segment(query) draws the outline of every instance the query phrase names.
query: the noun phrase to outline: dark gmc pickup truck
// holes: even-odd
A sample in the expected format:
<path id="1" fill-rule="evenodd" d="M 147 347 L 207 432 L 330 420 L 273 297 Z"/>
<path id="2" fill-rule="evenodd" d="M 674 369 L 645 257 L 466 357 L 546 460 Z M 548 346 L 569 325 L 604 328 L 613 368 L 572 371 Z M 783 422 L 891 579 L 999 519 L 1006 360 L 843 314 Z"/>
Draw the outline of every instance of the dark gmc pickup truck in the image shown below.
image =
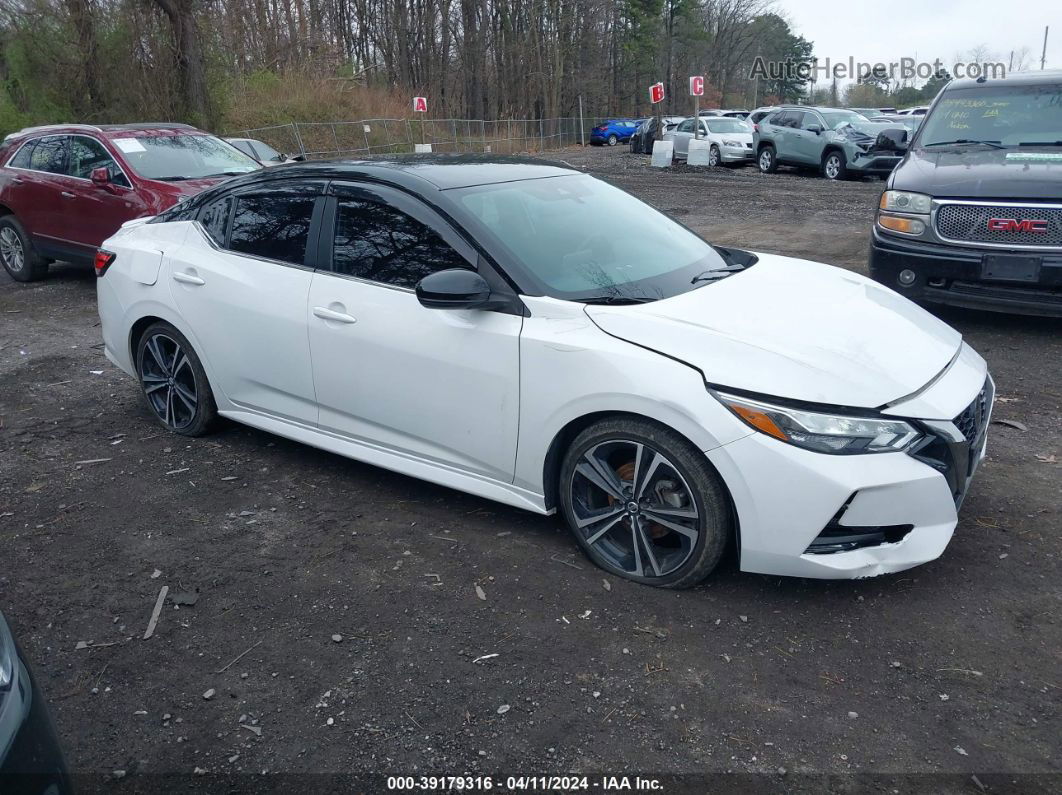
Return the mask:
<path id="1" fill-rule="evenodd" d="M 870 247 L 870 273 L 876 280 L 916 301 L 1028 314 L 1062 316 L 1062 72 L 1013 73 L 1005 78 L 952 81 L 938 96 L 905 155 L 890 176 L 880 201 Z"/>

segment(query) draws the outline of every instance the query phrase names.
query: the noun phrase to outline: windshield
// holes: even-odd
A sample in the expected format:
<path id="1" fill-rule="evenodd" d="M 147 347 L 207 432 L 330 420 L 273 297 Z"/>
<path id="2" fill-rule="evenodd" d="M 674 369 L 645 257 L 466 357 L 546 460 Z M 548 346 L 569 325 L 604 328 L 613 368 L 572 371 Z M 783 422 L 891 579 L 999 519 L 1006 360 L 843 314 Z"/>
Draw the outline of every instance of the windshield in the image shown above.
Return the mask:
<path id="1" fill-rule="evenodd" d="M 284 155 L 264 142 L 255 140 L 254 143 L 254 148 L 259 154 L 263 160 L 276 161 L 280 161 L 284 160 Z"/>
<path id="2" fill-rule="evenodd" d="M 988 141 L 1007 146 L 1016 146 L 1022 144 L 1058 144 L 1062 139 L 1062 83 L 1045 83 L 1028 86 L 1002 86 L 961 88 L 946 91 L 922 125 L 919 146 L 930 146 L 959 141 Z"/>
<path id="3" fill-rule="evenodd" d="M 713 247 L 681 225 L 622 190 L 587 175 L 573 175 L 488 185 L 454 190 L 461 207 L 469 213 L 477 233 L 500 250 L 500 258 L 515 265 L 537 291 L 564 300 L 616 299 L 651 300 L 670 297 L 711 282 L 697 278 L 712 271 L 727 272 L 731 267 Z"/>
<path id="4" fill-rule="evenodd" d="M 869 119 L 875 119 L 883 116 L 882 111 L 875 109 L 871 109 L 855 108 L 854 111 Z"/>
<path id="5" fill-rule="evenodd" d="M 742 121 L 737 119 L 727 118 L 722 119 L 714 119 L 707 122 L 707 126 L 710 132 L 715 133 L 750 133 L 750 128 Z"/>
<path id="6" fill-rule="evenodd" d="M 155 135 L 151 136 L 115 138 L 111 141 L 122 153 L 124 158 L 137 174 L 147 179 L 166 180 L 180 180 L 239 174 L 262 168 L 259 163 L 230 144 L 210 135 Z"/>
<path id="7" fill-rule="evenodd" d="M 853 111 L 837 110 L 833 111 L 820 111 L 828 129 L 835 130 L 843 123 L 857 123 L 869 121 L 866 117 Z"/>

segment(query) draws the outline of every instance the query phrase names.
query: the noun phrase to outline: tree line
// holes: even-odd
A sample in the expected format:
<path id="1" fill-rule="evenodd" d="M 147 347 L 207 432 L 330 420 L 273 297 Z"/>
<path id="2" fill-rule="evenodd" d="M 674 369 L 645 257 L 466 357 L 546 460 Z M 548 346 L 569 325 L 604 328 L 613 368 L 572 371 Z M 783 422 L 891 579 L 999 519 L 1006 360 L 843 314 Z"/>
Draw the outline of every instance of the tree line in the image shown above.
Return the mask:
<path id="1" fill-rule="evenodd" d="M 403 113 L 411 95 L 428 96 L 431 116 L 466 118 L 549 118 L 578 115 L 581 101 L 586 116 L 648 114 L 648 85 L 661 80 L 667 89 L 663 112 L 685 113 L 690 104 L 685 81 L 690 74 L 704 74 L 708 83 L 703 105 L 748 107 L 778 101 L 795 101 L 807 88 L 801 81 L 750 79 L 753 59 L 808 60 L 813 50 L 765 0 L 0 0 L 0 131 L 51 121 L 109 122 L 143 120 L 180 120 L 213 129 L 253 126 L 249 121 L 279 123 L 308 118 L 358 118 L 384 112 Z"/>

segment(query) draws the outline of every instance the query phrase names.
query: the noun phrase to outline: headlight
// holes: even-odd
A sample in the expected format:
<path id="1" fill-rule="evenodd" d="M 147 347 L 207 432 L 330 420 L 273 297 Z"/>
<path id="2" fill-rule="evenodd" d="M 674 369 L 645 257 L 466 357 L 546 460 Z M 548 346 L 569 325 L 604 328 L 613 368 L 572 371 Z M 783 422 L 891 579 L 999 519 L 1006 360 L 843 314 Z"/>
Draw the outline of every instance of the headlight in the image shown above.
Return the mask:
<path id="1" fill-rule="evenodd" d="M 736 147 L 740 147 L 743 145 L 738 141 L 725 139 L 721 142 L 725 145 L 723 146 Z"/>
<path id="2" fill-rule="evenodd" d="M 904 451 L 922 437 L 919 431 L 905 421 L 842 415 L 834 415 L 780 406 L 720 392 L 712 393 L 737 416 L 754 429 L 787 443 L 818 452 L 832 454 L 857 454 Z"/>
<path id="3" fill-rule="evenodd" d="M 878 209 L 889 211 L 920 214 L 929 214 L 931 209 L 931 197 L 924 194 L 901 191 L 889 190 L 882 193 Z"/>

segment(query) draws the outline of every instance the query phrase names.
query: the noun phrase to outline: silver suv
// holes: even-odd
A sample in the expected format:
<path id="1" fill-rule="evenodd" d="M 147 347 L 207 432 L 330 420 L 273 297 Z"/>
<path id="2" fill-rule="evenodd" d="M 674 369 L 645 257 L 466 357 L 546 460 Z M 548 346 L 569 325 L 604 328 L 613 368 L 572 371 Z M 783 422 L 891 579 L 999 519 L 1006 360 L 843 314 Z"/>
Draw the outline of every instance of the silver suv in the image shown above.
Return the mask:
<path id="1" fill-rule="evenodd" d="M 758 121 L 754 135 L 754 147 L 759 168 L 763 173 L 774 173 L 780 165 L 815 168 L 830 180 L 838 180 L 866 174 L 887 175 L 899 161 L 906 146 L 907 132 L 902 126 L 871 121 L 853 110 L 819 107 L 792 107 L 780 109 Z"/>

